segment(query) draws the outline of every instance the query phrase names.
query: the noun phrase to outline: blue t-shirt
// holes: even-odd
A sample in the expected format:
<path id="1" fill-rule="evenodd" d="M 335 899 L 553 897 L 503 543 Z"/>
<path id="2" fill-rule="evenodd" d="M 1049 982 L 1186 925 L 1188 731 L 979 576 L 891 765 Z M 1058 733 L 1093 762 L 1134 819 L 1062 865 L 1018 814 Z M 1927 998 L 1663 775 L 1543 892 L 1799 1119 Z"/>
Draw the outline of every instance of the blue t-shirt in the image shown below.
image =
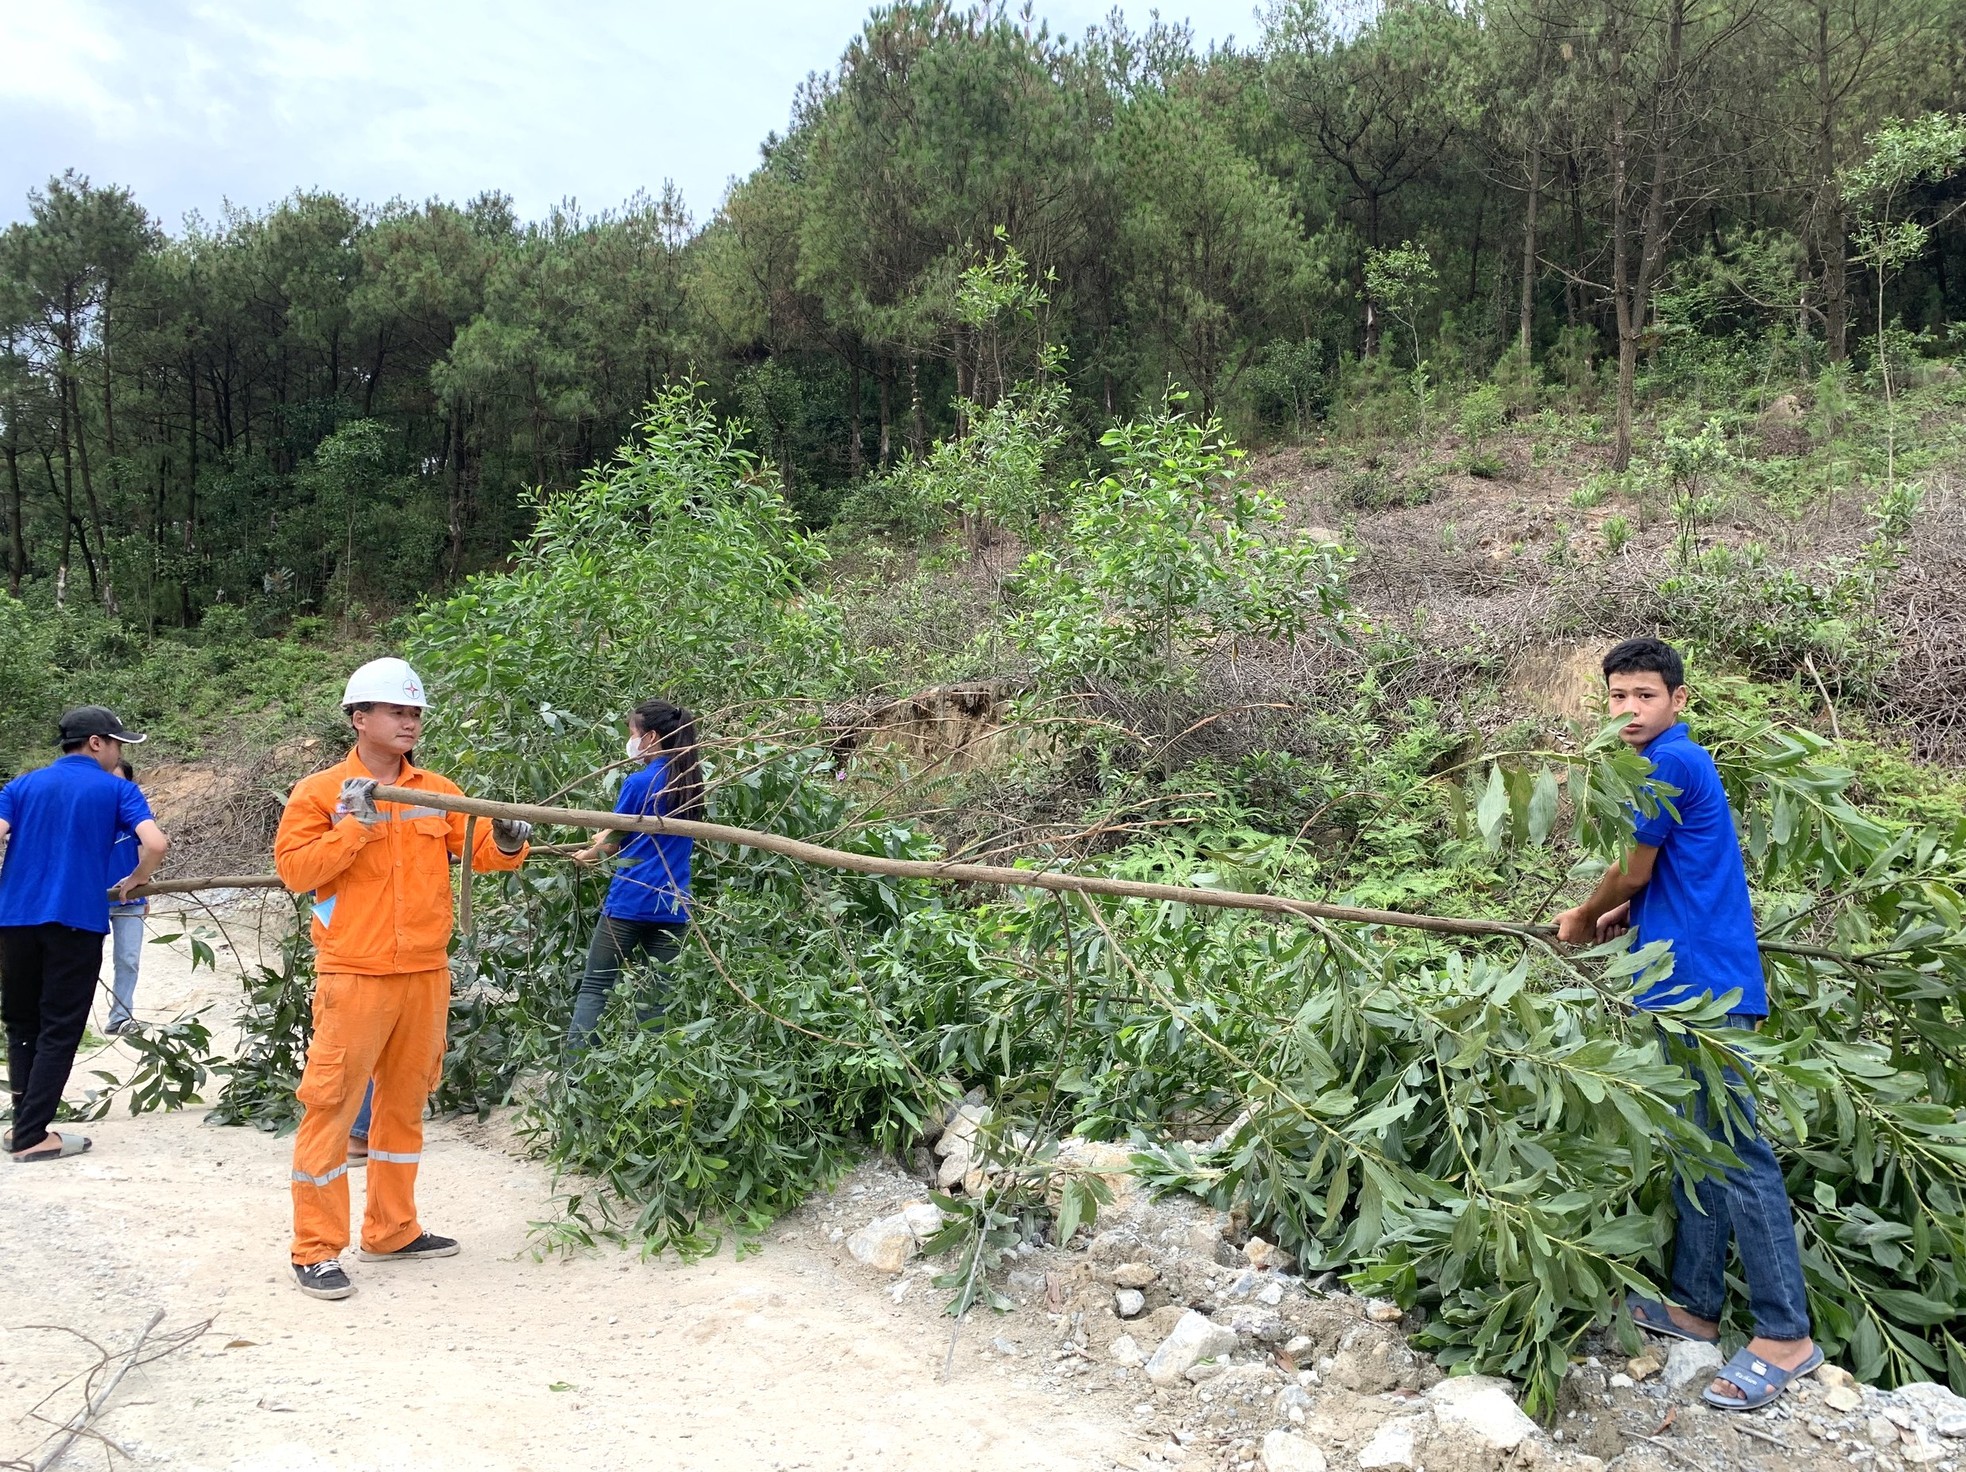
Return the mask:
<path id="1" fill-rule="evenodd" d="M 153 816 L 146 800 L 136 784 L 105 770 L 87 753 L 75 753 L 18 777 L 0 789 L 0 818 L 11 826 L 0 876 L 0 926 L 26 926 L 54 923 L 101 934 L 108 933 L 108 890 L 130 874 L 135 863 L 118 866 L 117 839 Z"/>
<path id="2" fill-rule="evenodd" d="M 1636 946 L 1664 939 L 1672 942 L 1673 974 L 1638 997 L 1639 1008 L 1657 1008 L 1704 996 L 1719 996 L 1737 989 L 1742 993 L 1732 1012 L 1759 1017 L 1768 1015 L 1767 992 L 1741 850 L 1732 814 L 1711 754 L 1691 740 L 1683 722 L 1662 733 L 1644 748 L 1657 779 L 1680 789 L 1670 800 L 1678 819 L 1662 805 L 1653 817 L 1638 816 L 1635 841 L 1658 849 L 1652 876 L 1631 904 Z"/>
<path id="3" fill-rule="evenodd" d="M 687 837 L 636 833 L 626 836 L 604 905 L 602 914 L 615 919 L 679 923 L 687 921 L 693 841 Z M 674 805 L 664 792 L 669 770 L 667 759 L 658 758 L 625 780 L 614 812 L 638 816 L 664 816 Z"/>
<path id="4" fill-rule="evenodd" d="M 118 880 L 131 874 L 138 866 L 141 856 L 140 845 L 133 831 L 126 831 L 119 834 L 114 848 L 112 870 Z M 124 904 L 111 904 L 109 908 L 112 916 L 143 915 L 148 912 L 148 898 L 139 898 Z"/>

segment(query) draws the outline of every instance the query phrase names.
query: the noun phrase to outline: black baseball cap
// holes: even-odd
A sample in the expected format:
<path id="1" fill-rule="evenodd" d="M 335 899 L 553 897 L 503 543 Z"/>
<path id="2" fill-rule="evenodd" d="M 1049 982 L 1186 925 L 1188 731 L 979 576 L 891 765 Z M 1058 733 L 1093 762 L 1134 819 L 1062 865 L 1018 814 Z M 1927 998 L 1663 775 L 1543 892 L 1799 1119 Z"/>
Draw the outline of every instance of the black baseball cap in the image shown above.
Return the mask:
<path id="1" fill-rule="evenodd" d="M 82 706 L 69 711 L 59 719 L 59 744 L 83 741 L 92 736 L 106 736 L 125 744 L 137 744 L 147 740 L 146 736 L 128 731 L 112 711 L 102 706 Z"/>

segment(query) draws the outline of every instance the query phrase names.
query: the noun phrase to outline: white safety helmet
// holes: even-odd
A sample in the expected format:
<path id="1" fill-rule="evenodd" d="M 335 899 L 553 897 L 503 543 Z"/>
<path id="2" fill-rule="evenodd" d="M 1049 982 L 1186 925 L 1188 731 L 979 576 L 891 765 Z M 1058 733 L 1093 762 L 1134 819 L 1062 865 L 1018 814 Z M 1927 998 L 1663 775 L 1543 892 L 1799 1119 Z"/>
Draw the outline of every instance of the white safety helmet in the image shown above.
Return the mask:
<path id="1" fill-rule="evenodd" d="M 342 702 L 344 707 L 366 702 L 390 703 L 421 708 L 428 705 L 424 684 L 408 663 L 401 658 L 387 657 L 369 662 L 355 671 L 348 680 Z"/>

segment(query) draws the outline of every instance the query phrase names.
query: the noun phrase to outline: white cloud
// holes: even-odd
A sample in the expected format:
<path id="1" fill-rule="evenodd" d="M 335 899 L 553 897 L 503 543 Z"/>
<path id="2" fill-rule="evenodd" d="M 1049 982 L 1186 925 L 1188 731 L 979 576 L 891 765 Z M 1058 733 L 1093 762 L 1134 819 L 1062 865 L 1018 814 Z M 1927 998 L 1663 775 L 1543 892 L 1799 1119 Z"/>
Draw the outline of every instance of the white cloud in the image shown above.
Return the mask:
<path id="1" fill-rule="evenodd" d="M 168 224 L 193 208 L 211 217 L 224 200 L 259 209 L 297 188 L 332 188 L 368 202 L 506 190 L 527 215 L 569 196 L 597 210 L 675 177 L 699 219 L 713 210 L 729 177 L 749 170 L 765 133 L 785 126 L 796 87 L 809 72 L 828 70 L 867 15 L 867 0 L 586 0 L 51 0 L 0 5 L 0 138 L 0 220 L 22 215 L 27 189 L 72 165 L 99 181 L 123 183 Z M 1250 0 L 1218 0 L 1188 6 L 1201 41 L 1232 31 L 1253 36 Z M 1057 0 L 1039 7 L 1067 35 L 1105 17 L 1108 0 Z M 1130 5 L 1134 25 L 1146 22 L 1148 6 Z"/>

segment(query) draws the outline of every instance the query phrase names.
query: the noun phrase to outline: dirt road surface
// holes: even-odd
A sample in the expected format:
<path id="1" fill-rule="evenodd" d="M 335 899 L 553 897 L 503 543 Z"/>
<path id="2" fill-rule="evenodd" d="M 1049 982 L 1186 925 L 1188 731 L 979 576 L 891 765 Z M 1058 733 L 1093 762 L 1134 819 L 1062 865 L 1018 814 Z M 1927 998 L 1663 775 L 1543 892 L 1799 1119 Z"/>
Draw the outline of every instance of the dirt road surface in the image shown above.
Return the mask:
<path id="1" fill-rule="evenodd" d="M 82 1403 L 79 1386 L 61 1387 L 96 1361 L 97 1352 L 59 1326 L 118 1350 L 162 1307 L 161 1335 L 211 1319 L 211 1330 L 187 1348 L 132 1372 L 98 1425 L 142 1466 L 248 1472 L 554 1472 L 558 1469 L 828 1469 L 948 1467 L 1102 1472 L 1131 1457 L 1132 1437 L 1106 1413 L 988 1373 L 970 1353 L 940 1382 L 945 1339 L 916 1301 L 903 1307 L 792 1218 L 759 1255 L 687 1266 L 608 1251 L 576 1260 L 533 1260 L 527 1223 L 553 1215 L 549 1175 L 473 1120 L 431 1125 L 418 1192 L 425 1224 L 465 1242 L 460 1257 L 415 1264 L 347 1263 L 359 1291 L 345 1302 L 315 1302 L 296 1292 L 287 1266 L 289 1141 L 247 1129 L 206 1127 L 199 1110 L 84 1125 L 96 1148 L 84 1159 L 34 1166 L 0 1165 L 0 1461 L 30 1455 L 50 1429 L 31 1413 L 63 1420 Z M 167 1018 L 186 1006 L 236 996 L 226 953 L 218 976 L 191 972 L 181 945 L 148 947 L 138 1016 Z M 109 1449 L 83 1440 L 57 1466 L 103 1468 Z"/>

